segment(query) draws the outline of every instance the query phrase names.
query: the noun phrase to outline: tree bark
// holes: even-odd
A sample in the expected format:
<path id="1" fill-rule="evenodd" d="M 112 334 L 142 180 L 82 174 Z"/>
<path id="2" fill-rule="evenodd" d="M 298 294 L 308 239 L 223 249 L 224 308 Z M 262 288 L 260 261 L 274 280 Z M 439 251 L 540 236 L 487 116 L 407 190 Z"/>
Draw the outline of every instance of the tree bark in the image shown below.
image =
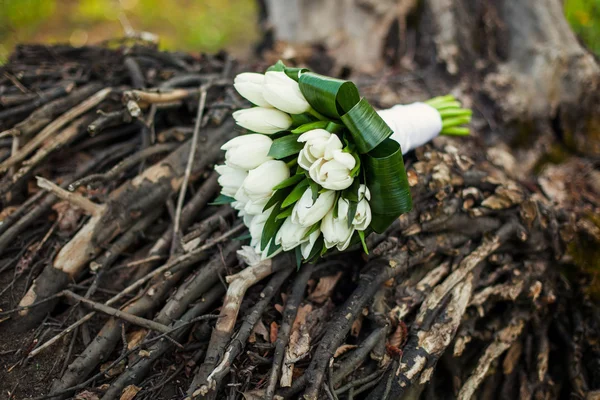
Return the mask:
<path id="1" fill-rule="evenodd" d="M 580 44 L 563 15 L 562 2 L 557 0 L 500 0 L 496 1 L 408 0 L 322 0 L 265 0 L 268 27 L 272 28 L 275 38 L 293 44 L 324 44 L 338 65 L 381 75 L 385 64 L 395 64 L 418 73 L 435 63 L 439 73 L 422 76 L 428 87 L 441 77 L 448 89 L 459 88 L 463 93 L 490 100 L 487 119 L 493 119 L 490 125 L 511 123 L 509 133 L 503 132 L 502 137 L 515 140 L 522 138 L 522 132 L 531 132 L 531 127 L 552 131 L 570 148 L 586 155 L 600 155 L 600 68 L 594 56 Z"/>

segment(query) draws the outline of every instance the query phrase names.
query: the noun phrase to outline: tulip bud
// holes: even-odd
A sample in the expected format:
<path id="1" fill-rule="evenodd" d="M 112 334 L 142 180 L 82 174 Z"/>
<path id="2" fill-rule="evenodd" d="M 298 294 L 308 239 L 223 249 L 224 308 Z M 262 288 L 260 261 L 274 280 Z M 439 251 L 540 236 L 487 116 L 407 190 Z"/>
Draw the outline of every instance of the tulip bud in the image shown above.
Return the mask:
<path id="1" fill-rule="evenodd" d="M 357 230 L 363 231 L 370 225 L 372 217 L 371 210 L 368 202 L 371 198 L 370 192 L 366 185 L 362 184 L 359 186 L 358 195 L 359 201 L 357 205 L 356 213 L 352 224 L 355 228 Z"/>
<path id="2" fill-rule="evenodd" d="M 346 153 L 340 150 L 333 150 L 333 159 L 329 161 L 322 157 L 313 163 L 309 170 L 310 177 L 323 188 L 337 191 L 345 189 L 352 185 L 354 178 L 350 176 L 350 173 L 357 163 L 351 153 Z"/>
<path id="3" fill-rule="evenodd" d="M 220 175 L 217 182 L 222 186 L 221 193 L 227 196 L 234 197 L 236 193 L 242 185 L 244 181 L 248 174 L 246 171 L 227 165 L 219 165 L 215 167 L 216 172 Z"/>
<path id="4" fill-rule="evenodd" d="M 289 115 L 281 111 L 275 109 L 262 107 L 255 107 L 236 111 L 232 115 L 238 125 L 255 132 L 266 134 L 273 134 L 288 129 L 292 124 L 292 120 Z"/>
<path id="5" fill-rule="evenodd" d="M 237 75 L 234 80 L 234 87 L 238 92 L 242 96 L 255 105 L 268 108 L 272 107 L 264 98 L 262 92 L 263 92 L 264 74 L 246 72 Z"/>
<path id="6" fill-rule="evenodd" d="M 309 235 L 308 240 L 301 244 L 301 253 L 304 259 L 308 260 L 315 244 L 321 233 L 321 231 L 317 229 L 317 230 L 313 232 Z"/>
<path id="7" fill-rule="evenodd" d="M 235 199 L 243 202 L 245 198 L 255 201 L 269 198 L 273 193 L 273 187 L 290 177 L 290 172 L 285 162 L 276 160 L 270 160 L 262 164 L 256 168 L 249 171 L 247 176 L 243 184 L 236 194 Z"/>
<path id="8" fill-rule="evenodd" d="M 304 227 L 300 225 L 293 222 L 291 217 L 288 217 L 284 222 L 280 228 L 276 235 L 275 243 L 282 246 L 284 251 L 288 251 L 293 249 L 304 242 L 308 241 L 308 238 L 304 238 L 310 229 L 310 227 Z"/>
<path id="9" fill-rule="evenodd" d="M 339 251 L 345 250 L 349 245 L 354 231 L 354 227 L 348 227 L 348 221 L 347 217 L 349 205 L 346 199 L 340 198 L 338 202 L 338 217 L 334 219 L 334 211 L 332 210 L 324 217 L 320 227 L 323 234 L 325 246 L 329 249 L 336 246 Z"/>
<path id="10" fill-rule="evenodd" d="M 298 164 L 306 170 L 309 170 L 313 163 L 322 158 L 326 160 L 331 160 L 333 157 L 333 152 L 336 150 L 340 150 L 344 147 L 338 136 L 323 129 L 314 129 L 304 133 L 298 137 L 298 142 L 304 142 L 305 144 L 298 157 Z"/>
<path id="11" fill-rule="evenodd" d="M 265 74 L 263 89 L 263 96 L 266 101 L 276 108 L 285 112 L 292 114 L 301 114 L 307 112 L 311 107 L 300 90 L 298 83 L 283 72 L 279 71 L 270 71 Z"/>
<path id="12" fill-rule="evenodd" d="M 311 188 L 307 188 L 301 197 L 294 206 L 291 217 L 293 222 L 306 227 L 310 227 L 321 220 L 332 208 L 334 203 L 336 194 L 332 191 L 326 191 L 320 194 L 313 203 Z"/>
<path id="13" fill-rule="evenodd" d="M 267 136 L 260 134 L 249 134 L 235 137 L 224 144 L 220 149 L 226 150 L 225 157 L 227 164 L 233 167 L 246 170 L 254 169 L 265 162 L 273 159 L 268 154 L 273 141 Z"/>

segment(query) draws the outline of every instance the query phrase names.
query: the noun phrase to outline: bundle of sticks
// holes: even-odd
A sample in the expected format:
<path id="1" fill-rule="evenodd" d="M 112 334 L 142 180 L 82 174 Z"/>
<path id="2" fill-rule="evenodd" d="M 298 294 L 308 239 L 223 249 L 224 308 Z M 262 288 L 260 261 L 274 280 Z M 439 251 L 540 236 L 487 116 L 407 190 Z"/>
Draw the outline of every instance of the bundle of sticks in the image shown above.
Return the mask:
<path id="1" fill-rule="evenodd" d="M 166 399 L 170 398 L 251 399 L 298 398 L 311 399 L 488 398 L 555 399 L 569 394 L 590 399 L 600 397 L 599 310 L 592 300 L 589 275 L 576 266 L 600 243 L 600 230 L 585 217 L 598 208 L 597 199 L 583 195 L 567 207 L 557 207 L 534 181 L 515 178 L 511 155 L 472 141 L 459 147 L 444 137 L 406 157 L 415 209 L 399 218 L 385 234 L 368 237 L 369 255 L 357 249 L 296 268 L 295 257 L 284 254 L 248 267 L 236 255 L 247 239 L 245 229 L 228 205 L 211 205 L 219 190 L 213 166 L 222 158 L 220 146 L 235 134 L 230 112 L 245 105 L 230 87 L 238 65 L 226 54 L 200 55 L 161 52 L 149 44 L 112 42 L 99 47 L 19 46 L 0 75 L 0 194 L 3 207 L 0 228 L 0 351 L 4 378 L 0 387 L 11 398 L 62 399 Z"/>

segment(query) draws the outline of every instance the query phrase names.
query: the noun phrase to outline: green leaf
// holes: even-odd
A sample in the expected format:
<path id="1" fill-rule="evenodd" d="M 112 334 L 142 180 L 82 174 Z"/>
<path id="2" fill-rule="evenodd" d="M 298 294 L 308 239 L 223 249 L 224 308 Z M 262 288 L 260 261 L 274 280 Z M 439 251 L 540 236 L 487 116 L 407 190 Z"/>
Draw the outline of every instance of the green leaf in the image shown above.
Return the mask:
<path id="1" fill-rule="evenodd" d="M 363 231 L 357 231 L 358 234 L 360 238 L 363 248 L 364 252 L 367 254 L 369 254 L 368 248 L 365 239 L 365 232 Z"/>
<path id="2" fill-rule="evenodd" d="M 297 202 L 302 196 L 306 189 L 310 185 L 308 179 L 305 179 L 297 184 L 294 188 L 285 199 L 282 204 L 282 209 L 290 206 Z"/>
<path id="3" fill-rule="evenodd" d="M 282 247 L 281 246 L 279 243 L 279 245 L 275 244 L 275 240 L 272 240 L 270 243 L 269 249 L 267 252 L 267 256 L 271 256 L 273 254 L 278 250 Z"/>
<path id="4" fill-rule="evenodd" d="M 349 203 L 347 218 L 348 228 L 352 227 L 352 223 L 356 215 L 356 213 L 358 202 L 354 201 L 348 201 Z"/>
<path id="5" fill-rule="evenodd" d="M 236 201 L 235 198 L 221 194 L 212 202 L 208 204 L 211 205 L 220 205 L 229 204 L 235 201 Z"/>
<path id="6" fill-rule="evenodd" d="M 233 238 L 232 240 L 241 241 L 248 240 L 246 239 L 251 239 L 251 235 L 250 233 L 246 233 L 246 234 L 241 235 Z"/>
<path id="7" fill-rule="evenodd" d="M 303 174 L 296 174 L 294 175 L 293 175 L 289 178 L 283 181 L 274 187 L 273 190 L 276 190 L 284 188 L 291 186 L 295 184 L 301 180 L 305 178 Z"/>
<path id="8" fill-rule="evenodd" d="M 280 210 L 279 204 L 276 204 L 270 214 L 265 224 L 261 237 L 261 250 L 265 250 L 271 239 L 273 239 L 274 244 L 274 239 L 278 231 L 282 225 L 284 221 L 283 219 L 277 219 L 277 215 L 279 214 Z"/>
<path id="9" fill-rule="evenodd" d="M 352 185 L 343 191 L 342 197 L 350 201 L 358 202 L 359 201 L 358 196 L 358 192 L 360 184 L 360 183 L 359 179 L 354 179 Z"/>
<path id="10" fill-rule="evenodd" d="M 278 160 L 298 153 L 302 150 L 304 144 L 297 141 L 297 136 L 293 135 L 287 135 L 280 138 L 274 140 L 270 148 L 268 155 Z"/>
<path id="11" fill-rule="evenodd" d="M 273 71 L 280 71 L 278 72 L 284 71 L 286 67 L 284 63 L 280 60 L 278 60 L 277 63 L 267 68 L 266 72 Z"/>
<path id="12" fill-rule="evenodd" d="M 315 121 L 313 122 L 312 122 L 301 125 L 295 129 L 291 131 L 291 133 L 296 134 L 301 134 L 311 130 L 318 129 L 326 129 L 330 122 L 326 121 Z"/>
<path id="13" fill-rule="evenodd" d="M 312 193 L 312 199 L 313 203 L 317 200 L 319 193 L 319 185 L 311 179 L 308 180 Z"/>
<path id="14" fill-rule="evenodd" d="M 358 103 L 360 99 L 358 90 L 352 82 L 324 76 L 310 72 L 306 72 L 301 75 L 299 79 L 299 85 L 301 91 L 313 109 L 329 118 L 338 119 Z"/>
<path id="15" fill-rule="evenodd" d="M 284 71 L 288 77 L 289 77 L 295 81 L 298 82 L 299 78 L 301 74 L 310 71 L 306 68 L 290 67 L 285 67 Z"/>
<path id="16" fill-rule="evenodd" d="M 320 228 L 321 221 L 315 223 L 307 232 L 303 237 L 302 239 L 305 239 L 309 237 L 309 236 Z"/>
<path id="17" fill-rule="evenodd" d="M 330 121 L 325 128 L 328 132 L 338 134 L 336 133 L 340 133 L 345 127 L 344 125 L 336 123 L 332 121 Z"/>
<path id="18" fill-rule="evenodd" d="M 289 207 L 278 214 L 276 218 L 277 220 L 282 219 L 284 219 L 288 217 L 292 214 L 293 208 L 291 207 Z"/>
<path id="19" fill-rule="evenodd" d="M 301 247 L 299 246 L 298 245 L 295 249 L 295 256 L 296 260 L 297 270 L 299 270 L 302 264 L 302 258 Z"/>
<path id="20" fill-rule="evenodd" d="M 409 211 L 412 207 L 412 201 L 407 176 L 404 165 L 400 145 L 392 139 L 386 139 L 383 143 L 363 157 L 363 162 L 367 185 L 371 193 L 370 207 L 372 212 L 372 221 L 371 226 L 375 232 L 382 233 L 398 216 Z"/>
<path id="21" fill-rule="evenodd" d="M 291 187 L 287 187 L 282 189 L 276 190 L 267 203 L 263 209 L 263 212 L 266 211 L 272 207 L 276 204 L 281 204 L 281 203 L 287 196 L 291 191 Z"/>
<path id="22" fill-rule="evenodd" d="M 307 262 L 313 262 L 317 260 L 321 254 L 320 254 L 322 250 L 325 246 L 324 245 L 324 240 L 323 235 L 319 235 L 311 251 L 307 260 Z"/>
<path id="23" fill-rule="evenodd" d="M 315 121 L 314 120 L 313 118 L 310 114 L 306 113 L 302 113 L 304 114 L 291 114 L 290 116 L 292 119 L 292 127 L 298 127 L 302 125 L 308 124 Z"/>
<path id="24" fill-rule="evenodd" d="M 359 153 L 363 154 L 369 152 L 380 144 L 393 133 L 391 129 L 367 101 L 363 97 L 354 107 L 341 117 L 341 119 L 349 130 L 355 145 Z"/>

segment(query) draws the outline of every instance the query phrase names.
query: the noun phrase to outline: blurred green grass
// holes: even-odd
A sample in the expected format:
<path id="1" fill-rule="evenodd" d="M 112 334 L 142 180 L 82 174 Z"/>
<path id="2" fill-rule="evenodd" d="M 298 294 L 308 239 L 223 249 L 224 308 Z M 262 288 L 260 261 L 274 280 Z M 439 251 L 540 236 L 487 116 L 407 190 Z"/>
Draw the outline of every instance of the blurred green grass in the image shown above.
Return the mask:
<path id="1" fill-rule="evenodd" d="M 600 0 L 565 0 L 564 7 L 566 17 L 575 32 L 582 40 L 596 55 L 600 56 Z"/>
<path id="2" fill-rule="evenodd" d="M 258 37 L 256 0 L 0 0 L 0 63 L 4 62 L 12 49 L 17 43 L 34 42 L 54 43 L 61 42 L 76 45 L 90 44 L 123 35 L 123 28 L 118 16 L 123 14 L 137 31 L 146 31 L 160 35 L 160 48 L 190 51 L 215 51 L 225 48 L 239 55 L 246 55 L 251 45 Z M 564 0 L 564 8 L 567 19 L 575 31 L 592 51 L 600 56 L 600 0 Z"/>
<path id="3" fill-rule="evenodd" d="M 118 17 L 123 14 L 135 30 L 150 32 L 158 35 L 160 39 L 160 48 L 211 52 L 224 48 L 243 54 L 258 37 L 257 16 L 257 8 L 255 0 L 0 0 L 0 62 L 6 59 L 14 46 L 18 43 L 34 42 L 55 43 L 59 42 L 80 45 L 96 43 L 103 40 L 124 35 L 124 29 Z"/>

